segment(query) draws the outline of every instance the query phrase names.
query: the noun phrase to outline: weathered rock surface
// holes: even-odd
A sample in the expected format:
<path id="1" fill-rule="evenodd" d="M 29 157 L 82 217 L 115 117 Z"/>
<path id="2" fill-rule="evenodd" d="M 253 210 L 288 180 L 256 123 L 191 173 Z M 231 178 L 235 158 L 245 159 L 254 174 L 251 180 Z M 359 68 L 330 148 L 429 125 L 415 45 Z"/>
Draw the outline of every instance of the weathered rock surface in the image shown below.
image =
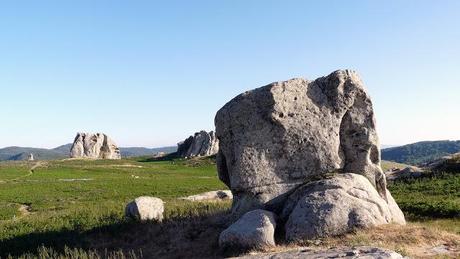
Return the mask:
<path id="1" fill-rule="evenodd" d="M 102 133 L 94 133 L 96 134 L 88 133 L 78 133 L 71 148 L 70 157 L 75 158 L 81 158 L 104 159 L 121 159 L 120 151 L 115 142 L 106 135 Z"/>
<path id="2" fill-rule="evenodd" d="M 324 250 L 318 250 L 307 248 L 301 248 L 293 250 L 283 252 L 263 254 L 258 254 L 242 256 L 237 258 L 247 259 L 251 258 L 266 259 L 276 259 L 307 258 L 311 259 L 330 258 L 346 258 L 350 259 L 359 258 L 373 259 L 371 258 L 388 259 L 400 259 L 405 258 L 400 254 L 390 250 L 374 247 L 347 247 L 343 248 L 336 248 Z"/>
<path id="3" fill-rule="evenodd" d="M 133 201 L 127 204 L 125 211 L 125 217 L 132 218 L 138 220 L 144 221 L 149 220 L 162 221 L 163 219 L 164 208 L 164 204 L 162 200 L 158 198 L 146 196 L 142 196 L 137 198 Z"/>
<path id="4" fill-rule="evenodd" d="M 177 153 L 179 157 L 189 158 L 192 157 L 208 156 L 215 155 L 218 151 L 219 146 L 218 141 L 214 132 L 212 131 L 208 132 L 204 131 L 200 131 L 191 136 L 184 141 L 178 144 L 178 148 Z"/>
<path id="5" fill-rule="evenodd" d="M 275 215 L 271 212 L 263 210 L 253 210 L 243 215 L 238 221 L 234 223 L 220 234 L 219 239 L 219 246 L 223 248 L 250 249 L 258 249 L 275 246 L 274 233 L 275 235 L 276 222 Z"/>
<path id="6" fill-rule="evenodd" d="M 394 181 L 399 179 L 403 179 L 416 178 L 420 177 L 424 174 L 424 170 L 420 168 L 413 166 L 408 166 L 408 167 L 401 169 L 392 170 L 387 172 L 385 172 L 386 178 L 389 181 Z"/>
<path id="7" fill-rule="evenodd" d="M 380 166 L 380 151 L 372 103 L 358 75 L 354 71 L 345 70 L 334 72 L 328 76 L 311 81 L 303 79 L 295 79 L 271 84 L 239 95 L 219 110 L 215 118 L 216 134 L 219 140 L 219 151 L 217 155 L 217 162 L 219 177 L 231 190 L 234 196 L 232 210 L 234 217 L 255 209 L 263 209 L 281 214 L 281 223 L 286 222 L 285 228 L 287 240 L 309 239 L 345 233 L 354 229 L 390 223 L 405 224 L 404 216 L 386 187 L 386 179 Z"/>
<path id="8" fill-rule="evenodd" d="M 289 197 L 284 208 L 282 215 L 287 221 L 285 226 L 286 232 L 286 239 L 289 241 L 297 241 L 338 235 L 349 232 L 356 228 L 366 228 L 389 223 L 405 224 L 404 216 L 388 191 L 387 196 L 388 202 L 382 198 L 368 180 L 364 176 L 356 174 L 337 174 L 328 179 L 312 182 L 301 187 Z"/>
<path id="9" fill-rule="evenodd" d="M 216 191 L 211 191 L 195 195 L 193 195 L 181 198 L 181 199 L 185 200 L 194 201 L 208 201 L 215 200 L 213 201 L 220 200 L 229 200 L 233 199 L 233 196 L 230 190 L 220 190 Z"/>
<path id="10" fill-rule="evenodd" d="M 256 208 L 268 208 L 272 210 L 281 210 L 283 202 L 289 193 L 314 178 L 330 173 L 346 172 L 364 175 L 384 199 L 386 192 L 386 179 L 380 167 L 380 154 L 378 137 L 376 131 L 374 113 L 371 101 L 357 73 L 349 70 L 339 70 L 327 76 L 311 81 L 299 78 L 271 84 L 239 95 L 218 111 L 215 119 L 216 133 L 219 140 L 219 152 L 217 156 L 218 170 L 220 179 L 229 186 L 234 195 L 233 211 L 240 213 Z"/>

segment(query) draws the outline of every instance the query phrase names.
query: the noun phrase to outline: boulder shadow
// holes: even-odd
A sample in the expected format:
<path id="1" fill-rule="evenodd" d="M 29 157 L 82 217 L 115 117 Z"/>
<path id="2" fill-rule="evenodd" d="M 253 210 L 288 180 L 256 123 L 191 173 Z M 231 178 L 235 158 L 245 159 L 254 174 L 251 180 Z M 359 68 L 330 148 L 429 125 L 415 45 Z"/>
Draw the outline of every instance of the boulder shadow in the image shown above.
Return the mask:
<path id="1" fill-rule="evenodd" d="M 79 249 L 104 259 L 113 254 L 126 258 L 220 258 L 234 254 L 219 249 L 218 242 L 219 235 L 228 225 L 228 210 L 201 215 L 191 215 L 173 217 L 160 222 L 140 222 L 129 220 L 124 220 L 118 223 L 91 229 L 87 231 L 67 230 L 25 234 L 14 237 L 10 239 L 0 241 L 0 258 L 17 257 L 25 254 L 40 257 L 40 249 L 44 247 L 61 256 L 69 256 L 65 251 Z"/>

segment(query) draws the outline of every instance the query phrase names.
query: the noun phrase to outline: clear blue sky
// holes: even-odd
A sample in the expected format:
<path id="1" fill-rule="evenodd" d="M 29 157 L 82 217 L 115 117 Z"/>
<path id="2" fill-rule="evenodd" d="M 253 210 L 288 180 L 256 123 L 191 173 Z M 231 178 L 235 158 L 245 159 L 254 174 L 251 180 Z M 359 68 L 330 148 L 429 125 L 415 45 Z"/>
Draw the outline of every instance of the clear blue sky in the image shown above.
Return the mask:
<path id="1" fill-rule="evenodd" d="M 359 71 L 373 99 L 382 144 L 401 144 L 430 139 L 460 139 L 460 85 L 458 77 L 460 70 L 460 1 L 254 1 L 243 0 L 213 1 L 60 1 L 1 1 L 0 9 L 0 147 L 13 145 L 43 147 L 51 147 L 71 142 L 78 131 L 107 132 L 120 146 L 161 146 L 174 144 L 196 131 L 203 129 L 212 130 L 215 111 L 240 92 L 273 82 L 296 77 L 316 78 L 338 69 L 349 68 Z"/>

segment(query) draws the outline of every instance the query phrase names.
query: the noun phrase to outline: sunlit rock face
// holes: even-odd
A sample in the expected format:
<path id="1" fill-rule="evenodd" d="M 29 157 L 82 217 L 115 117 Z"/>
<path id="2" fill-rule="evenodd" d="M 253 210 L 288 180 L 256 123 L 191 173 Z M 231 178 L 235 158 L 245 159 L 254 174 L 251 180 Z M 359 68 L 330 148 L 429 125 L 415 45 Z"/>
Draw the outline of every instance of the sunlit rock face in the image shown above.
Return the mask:
<path id="1" fill-rule="evenodd" d="M 380 166 L 380 151 L 372 103 L 357 73 L 349 70 L 338 70 L 327 76 L 311 81 L 300 78 L 275 83 L 243 93 L 229 102 L 218 111 L 215 119 L 216 133 L 219 140 L 219 152 L 217 156 L 219 178 L 230 187 L 234 195 L 233 211 L 243 212 L 256 208 L 272 208 L 279 211 L 284 201 L 291 192 L 302 185 L 323 176 L 342 172 L 359 174 L 366 177 L 382 197 L 386 197 L 386 182 Z"/>
<path id="2" fill-rule="evenodd" d="M 70 152 L 70 157 L 75 158 L 81 158 L 104 159 L 121 159 L 120 151 L 118 147 L 112 139 L 105 134 L 101 133 L 77 133 Z"/>
<path id="3" fill-rule="evenodd" d="M 215 155 L 219 149 L 218 141 L 214 132 L 212 131 L 208 132 L 204 131 L 200 131 L 191 136 L 184 141 L 178 144 L 178 149 L 177 153 L 179 157 L 187 158 L 194 157 L 208 156 Z"/>

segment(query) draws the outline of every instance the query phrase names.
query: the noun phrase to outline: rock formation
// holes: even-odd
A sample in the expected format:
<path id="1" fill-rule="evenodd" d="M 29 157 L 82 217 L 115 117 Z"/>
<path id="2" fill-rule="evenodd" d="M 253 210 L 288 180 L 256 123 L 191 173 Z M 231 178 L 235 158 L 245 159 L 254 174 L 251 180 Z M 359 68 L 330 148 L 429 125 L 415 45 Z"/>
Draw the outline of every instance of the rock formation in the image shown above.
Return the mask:
<path id="1" fill-rule="evenodd" d="M 229 102 L 218 111 L 215 119 L 216 133 L 219 140 L 219 149 L 217 160 L 219 177 L 232 191 L 234 198 L 232 209 L 235 216 L 256 209 L 265 209 L 277 213 L 290 214 L 285 211 L 285 203 L 289 197 L 294 208 L 292 212 L 307 213 L 303 217 L 304 221 L 309 221 L 312 217 L 321 212 L 321 218 L 333 217 L 330 213 L 339 213 L 340 217 L 347 217 L 351 222 L 339 221 L 341 225 L 350 223 L 350 226 L 340 226 L 340 233 L 354 227 L 368 226 L 391 222 L 404 223 L 404 217 L 386 188 L 386 180 L 380 165 L 380 151 L 372 103 L 357 73 L 349 70 L 341 70 L 312 81 L 298 78 L 282 82 L 278 82 L 241 94 Z M 330 211 L 323 208 L 305 208 L 316 203 L 324 204 L 330 200 L 334 203 L 334 197 L 338 199 L 335 205 L 339 211 Z M 379 211 L 374 213 L 367 210 L 359 210 L 353 205 L 338 204 L 339 200 L 353 200 L 357 205 L 372 206 Z M 328 185 L 334 186 L 344 180 L 352 185 L 328 192 Z M 326 231 L 316 231 L 315 237 L 328 235 L 327 226 L 319 225 Z M 370 183 L 367 187 L 356 174 L 362 176 Z M 380 217 L 369 224 L 364 224 L 374 216 Z M 317 195 L 317 191 L 328 195 L 322 198 Z M 294 191 L 306 188 L 300 195 Z M 301 236 L 308 236 L 306 228 Z M 309 223 L 296 221 L 295 225 Z M 332 178 L 331 182 L 324 182 L 326 178 Z M 323 190 L 315 188 L 325 184 Z M 327 224 L 328 220 L 318 223 Z M 290 215 L 284 215 L 287 221 Z M 344 178 L 343 172 L 349 174 Z"/>
<path id="2" fill-rule="evenodd" d="M 424 169 L 417 167 L 413 166 L 409 166 L 402 169 L 397 169 L 386 172 L 385 173 L 387 181 L 390 182 L 397 180 L 405 179 L 416 178 L 423 176 L 425 174 Z"/>
<path id="3" fill-rule="evenodd" d="M 215 155 L 218 150 L 218 141 L 213 131 L 208 132 L 204 131 L 200 131 L 191 136 L 184 141 L 178 144 L 178 148 L 177 153 L 179 157 L 187 158 L 194 157 L 206 156 Z"/>
<path id="4" fill-rule="evenodd" d="M 81 158 L 104 159 L 121 159 L 120 151 L 115 142 L 106 135 L 102 133 L 98 133 L 94 134 L 90 133 L 77 133 L 70 152 L 70 157 L 75 158 Z"/>
<path id="5" fill-rule="evenodd" d="M 150 220 L 161 221 L 163 220 L 164 207 L 164 203 L 160 198 L 146 196 L 142 196 L 137 198 L 133 201 L 127 204 L 125 211 L 125 217 L 136 219 L 142 221 Z"/>
<path id="6" fill-rule="evenodd" d="M 456 153 L 448 156 L 445 156 L 441 158 L 431 162 L 426 165 L 428 169 L 434 172 L 453 172 L 455 173 L 460 172 L 460 153 Z"/>

